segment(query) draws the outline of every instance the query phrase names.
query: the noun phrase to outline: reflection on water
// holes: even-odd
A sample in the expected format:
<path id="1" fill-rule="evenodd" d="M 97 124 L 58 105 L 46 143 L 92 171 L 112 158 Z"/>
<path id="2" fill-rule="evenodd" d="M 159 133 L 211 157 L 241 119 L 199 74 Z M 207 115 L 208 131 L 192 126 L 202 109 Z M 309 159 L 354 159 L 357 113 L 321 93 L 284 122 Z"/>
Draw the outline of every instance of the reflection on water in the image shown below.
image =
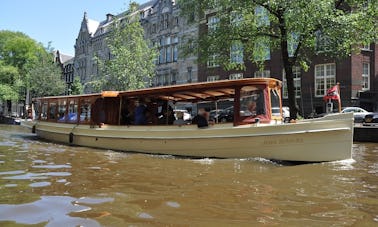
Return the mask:
<path id="1" fill-rule="evenodd" d="M 143 225 L 213 225 L 217 224 L 243 226 L 252 225 L 323 226 L 348 226 L 352 225 L 369 226 L 378 226 L 378 144 L 354 144 L 353 160 L 301 165 L 290 165 L 277 163 L 262 159 L 188 159 L 154 155 L 134 154 L 67 146 L 40 141 L 16 126 L 0 126 L 0 225 L 13 224 L 52 226 L 108 226 Z"/>

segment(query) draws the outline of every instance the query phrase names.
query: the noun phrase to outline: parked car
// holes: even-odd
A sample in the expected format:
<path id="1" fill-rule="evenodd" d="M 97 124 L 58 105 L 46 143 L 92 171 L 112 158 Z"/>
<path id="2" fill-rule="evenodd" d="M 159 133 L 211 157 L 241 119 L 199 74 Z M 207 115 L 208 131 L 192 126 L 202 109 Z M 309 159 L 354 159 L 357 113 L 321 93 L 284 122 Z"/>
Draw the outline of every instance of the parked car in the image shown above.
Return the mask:
<path id="1" fill-rule="evenodd" d="M 219 109 L 217 110 L 211 110 L 209 113 L 209 119 L 212 121 L 218 122 L 217 121 L 219 118 L 219 116 L 222 111 L 224 111 L 223 109 Z"/>
<path id="2" fill-rule="evenodd" d="M 378 113 L 370 113 L 372 114 L 367 114 L 363 120 L 363 125 L 366 126 L 378 126 Z"/>
<path id="3" fill-rule="evenodd" d="M 367 114 L 371 114 L 371 112 L 369 112 L 359 107 L 346 107 L 340 112 L 343 113 L 348 113 L 352 112 L 354 115 L 354 122 L 357 123 L 362 123 L 364 119 Z"/>
<path id="4" fill-rule="evenodd" d="M 233 122 L 234 116 L 234 107 L 232 106 L 227 108 L 226 108 L 219 113 L 218 117 L 218 121 L 221 122 L 225 123 L 226 122 Z"/>

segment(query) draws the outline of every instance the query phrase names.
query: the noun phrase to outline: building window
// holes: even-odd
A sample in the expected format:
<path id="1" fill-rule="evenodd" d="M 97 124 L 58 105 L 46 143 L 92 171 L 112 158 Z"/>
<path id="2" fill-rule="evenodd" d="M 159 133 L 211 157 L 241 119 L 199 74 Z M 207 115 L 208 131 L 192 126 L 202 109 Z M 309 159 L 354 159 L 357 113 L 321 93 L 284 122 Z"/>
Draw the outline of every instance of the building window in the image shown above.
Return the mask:
<path id="1" fill-rule="evenodd" d="M 169 74 L 165 74 L 164 77 L 164 84 L 165 86 L 171 83 L 170 78 L 171 80 L 171 76 Z"/>
<path id="2" fill-rule="evenodd" d="M 372 50 L 370 48 L 370 44 L 365 44 L 360 48 L 363 50 Z"/>
<path id="3" fill-rule="evenodd" d="M 298 34 L 294 33 L 291 33 L 289 37 L 288 43 L 287 45 L 288 47 L 288 51 L 289 57 L 293 57 L 296 50 L 298 46 L 298 41 L 299 39 Z"/>
<path id="4" fill-rule="evenodd" d="M 316 31 L 315 33 L 316 39 L 315 47 L 317 52 L 319 53 L 324 52 L 330 51 L 331 49 L 332 44 L 330 39 L 329 36 L 328 36 L 324 34 L 320 31 Z"/>
<path id="5" fill-rule="evenodd" d="M 233 26 L 239 26 L 241 25 L 243 20 L 243 16 L 240 12 L 234 11 L 232 11 L 230 17 L 230 21 Z"/>
<path id="6" fill-rule="evenodd" d="M 187 82 L 191 83 L 192 81 L 192 67 L 188 67 L 187 70 Z"/>
<path id="7" fill-rule="evenodd" d="M 256 71 L 254 74 L 254 78 L 269 78 L 270 76 L 270 70 L 264 70 L 262 71 Z"/>
<path id="8" fill-rule="evenodd" d="M 178 37 L 177 36 L 173 36 L 172 39 L 172 43 L 174 44 L 178 43 Z"/>
<path id="9" fill-rule="evenodd" d="M 315 65 L 315 96 L 317 97 L 321 97 L 325 95 L 327 90 L 336 84 L 336 65 L 333 63 L 329 64 Z"/>
<path id="10" fill-rule="evenodd" d="M 165 48 L 161 48 L 160 50 L 159 57 L 159 64 L 165 63 Z"/>
<path id="11" fill-rule="evenodd" d="M 230 50 L 230 59 L 232 63 L 235 63 L 240 64 L 244 62 L 243 58 L 244 58 L 243 52 L 244 52 L 243 44 L 239 41 L 236 41 L 232 43 Z"/>
<path id="12" fill-rule="evenodd" d="M 178 49 L 177 45 L 174 45 L 173 48 L 173 61 L 176 62 L 177 62 L 178 58 Z"/>
<path id="13" fill-rule="evenodd" d="M 264 7 L 258 6 L 255 8 L 255 12 L 256 22 L 258 27 L 267 26 L 271 25 L 270 24 L 268 12 Z"/>
<path id="14" fill-rule="evenodd" d="M 170 45 L 171 43 L 171 37 L 169 36 L 166 37 L 166 42 L 165 43 L 166 45 Z"/>
<path id="15" fill-rule="evenodd" d="M 263 41 L 257 42 L 255 43 L 255 47 L 254 49 L 253 56 L 256 61 L 261 61 L 270 60 L 271 56 L 270 55 L 270 47 L 268 43 L 266 43 L 262 40 Z"/>
<path id="16" fill-rule="evenodd" d="M 218 75 L 214 75 L 216 76 L 208 76 L 207 79 L 208 82 L 215 81 L 219 80 L 220 78 L 220 76 Z"/>
<path id="17" fill-rule="evenodd" d="M 301 96 L 301 68 L 296 66 L 292 68 L 293 74 L 294 86 L 295 92 L 295 96 L 296 98 L 300 98 Z M 285 70 L 283 70 L 283 96 L 284 98 L 288 98 L 288 94 L 287 83 L 286 77 Z"/>
<path id="18" fill-rule="evenodd" d="M 210 56 L 209 57 L 209 58 L 207 62 L 207 67 L 210 68 L 218 67 L 219 65 L 218 59 L 219 55 L 218 54 L 214 54 Z"/>
<path id="19" fill-rule="evenodd" d="M 243 73 L 236 73 L 234 74 L 230 74 L 229 76 L 229 80 L 232 80 L 243 79 Z"/>
<path id="20" fill-rule="evenodd" d="M 218 29 L 220 19 L 218 17 L 214 16 L 210 16 L 208 19 L 208 31 L 211 32 L 212 32 Z"/>
<path id="21" fill-rule="evenodd" d="M 171 52 L 171 47 L 167 47 L 166 50 L 166 61 L 167 63 L 171 62 L 172 58 L 170 57 L 172 57 Z"/>
<path id="22" fill-rule="evenodd" d="M 370 89 L 370 63 L 363 63 L 362 81 L 362 90 L 364 90 L 365 91 Z"/>
<path id="23" fill-rule="evenodd" d="M 175 72 L 174 71 L 171 75 L 171 84 L 176 84 L 176 78 L 177 80 L 176 75 L 178 73 Z"/>

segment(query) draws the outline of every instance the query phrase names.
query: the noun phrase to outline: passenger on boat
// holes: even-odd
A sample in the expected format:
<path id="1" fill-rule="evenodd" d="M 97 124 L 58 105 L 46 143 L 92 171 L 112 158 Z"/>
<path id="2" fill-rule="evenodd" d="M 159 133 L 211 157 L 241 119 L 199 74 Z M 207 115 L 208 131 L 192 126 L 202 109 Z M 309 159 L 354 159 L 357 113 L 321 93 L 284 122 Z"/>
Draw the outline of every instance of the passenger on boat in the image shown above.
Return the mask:
<path id="1" fill-rule="evenodd" d="M 184 116 L 183 112 L 178 111 L 176 114 L 177 119 L 172 123 L 175 125 L 182 125 L 186 124 L 185 120 L 184 119 L 183 120 Z"/>
<path id="2" fill-rule="evenodd" d="M 161 106 L 160 111 L 157 115 L 158 119 L 158 124 L 163 125 L 167 125 L 165 124 L 171 125 L 173 124 L 175 119 L 173 110 L 171 106 L 167 103 L 165 103 Z"/>
<path id="3" fill-rule="evenodd" d="M 198 114 L 193 118 L 192 123 L 193 124 L 197 124 L 198 128 L 204 128 L 208 127 L 209 123 L 208 120 L 209 116 L 208 112 L 203 108 L 201 108 L 198 110 Z"/>
<path id="4" fill-rule="evenodd" d="M 134 112 L 135 122 L 134 120 L 135 125 L 145 125 L 147 124 L 146 113 L 147 108 L 145 104 L 144 105 L 143 100 L 138 100 L 140 101 L 136 101 L 135 104 L 136 107 Z"/>

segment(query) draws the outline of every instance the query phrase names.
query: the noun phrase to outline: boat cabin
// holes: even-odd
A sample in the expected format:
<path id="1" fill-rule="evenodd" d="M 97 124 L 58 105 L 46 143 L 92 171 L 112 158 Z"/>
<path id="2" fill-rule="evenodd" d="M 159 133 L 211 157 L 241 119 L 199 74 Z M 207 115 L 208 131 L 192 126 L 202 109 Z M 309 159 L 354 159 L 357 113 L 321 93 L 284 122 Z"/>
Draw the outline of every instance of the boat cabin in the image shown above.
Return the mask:
<path id="1" fill-rule="evenodd" d="M 71 124 L 87 124 L 93 126 L 104 124 L 115 125 L 170 125 L 177 119 L 180 114 L 174 113 L 178 106 L 190 107 L 184 110 L 187 114 L 196 115 L 196 107 L 208 103 L 215 103 L 216 108 L 220 102 L 227 102 L 232 110 L 230 119 L 232 120 L 234 126 L 257 123 L 255 122 L 268 123 L 282 121 L 281 89 L 282 85 L 281 81 L 271 78 L 247 78 L 249 79 L 219 81 L 178 85 L 163 87 L 149 88 L 130 91 L 105 91 L 101 93 L 82 95 L 45 97 L 33 99 L 33 116 L 35 120 Z M 142 119 L 137 118 L 140 113 L 144 115 Z M 186 123 L 190 124 L 190 120 L 186 119 Z M 215 105 L 207 105 L 211 107 Z"/>

